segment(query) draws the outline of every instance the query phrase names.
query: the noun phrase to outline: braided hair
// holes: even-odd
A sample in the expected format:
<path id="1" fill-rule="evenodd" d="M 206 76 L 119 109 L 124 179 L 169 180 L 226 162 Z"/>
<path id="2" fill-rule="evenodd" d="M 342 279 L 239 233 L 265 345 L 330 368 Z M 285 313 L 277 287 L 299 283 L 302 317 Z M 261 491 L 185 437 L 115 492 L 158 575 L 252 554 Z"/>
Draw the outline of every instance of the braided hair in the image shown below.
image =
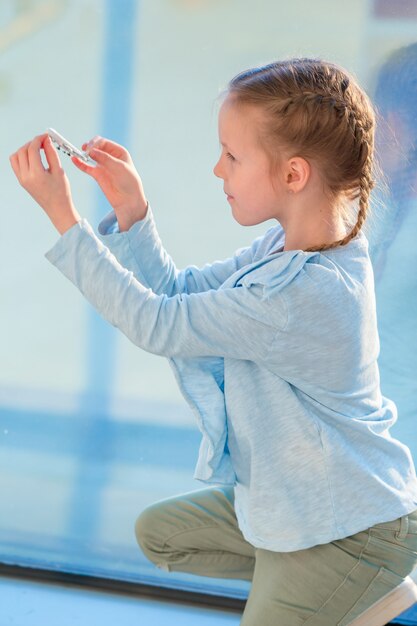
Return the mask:
<path id="1" fill-rule="evenodd" d="M 375 186 L 374 171 L 374 147 L 375 113 L 369 98 L 359 86 L 351 74 L 335 64 L 318 59 L 294 58 L 243 71 L 235 76 L 229 83 L 224 95 L 230 96 L 237 105 L 253 105 L 261 108 L 265 114 L 259 129 L 259 139 L 270 158 L 272 172 L 278 163 L 283 150 L 315 162 L 325 183 L 325 191 L 332 201 L 338 201 L 342 216 L 348 223 L 348 205 L 353 200 L 359 200 L 357 218 L 350 233 L 338 241 L 309 248 L 305 251 L 319 251 L 345 245 L 359 233 L 367 217 L 371 190 Z"/>

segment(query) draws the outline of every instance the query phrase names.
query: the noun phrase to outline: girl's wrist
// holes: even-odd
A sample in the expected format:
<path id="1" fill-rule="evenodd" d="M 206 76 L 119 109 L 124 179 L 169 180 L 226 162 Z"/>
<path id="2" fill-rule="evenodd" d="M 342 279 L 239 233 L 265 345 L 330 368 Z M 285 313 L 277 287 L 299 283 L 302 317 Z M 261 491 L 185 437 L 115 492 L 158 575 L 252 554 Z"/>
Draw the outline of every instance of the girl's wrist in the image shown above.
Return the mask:
<path id="1" fill-rule="evenodd" d="M 51 219 L 54 225 L 58 232 L 62 235 L 66 232 L 82 219 L 81 217 L 76 209 L 72 207 L 71 211 L 67 212 L 63 214 L 55 214 L 54 219 Z"/>
<path id="2" fill-rule="evenodd" d="M 119 227 L 119 231 L 122 232 L 128 231 L 133 225 L 135 223 L 145 218 L 147 213 L 148 207 L 148 203 L 145 198 L 136 205 L 134 207 L 121 209 L 115 209 L 115 211 Z"/>

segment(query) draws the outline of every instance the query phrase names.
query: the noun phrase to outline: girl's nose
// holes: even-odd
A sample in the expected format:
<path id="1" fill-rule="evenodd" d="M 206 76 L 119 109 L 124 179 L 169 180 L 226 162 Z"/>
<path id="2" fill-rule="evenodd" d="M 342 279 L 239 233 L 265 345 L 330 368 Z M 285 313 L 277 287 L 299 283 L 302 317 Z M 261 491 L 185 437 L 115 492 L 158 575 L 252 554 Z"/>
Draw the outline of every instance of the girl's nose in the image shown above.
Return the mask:
<path id="1" fill-rule="evenodd" d="M 214 175 L 220 178 L 222 178 L 220 166 L 220 158 L 214 167 L 213 170 Z"/>

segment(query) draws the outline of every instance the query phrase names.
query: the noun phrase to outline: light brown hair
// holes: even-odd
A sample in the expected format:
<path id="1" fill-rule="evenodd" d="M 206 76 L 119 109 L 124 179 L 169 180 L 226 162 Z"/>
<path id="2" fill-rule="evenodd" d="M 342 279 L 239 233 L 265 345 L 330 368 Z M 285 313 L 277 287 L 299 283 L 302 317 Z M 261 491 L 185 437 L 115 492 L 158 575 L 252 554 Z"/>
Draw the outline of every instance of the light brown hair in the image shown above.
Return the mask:
<path id="1" fill-rule="evenodd" d="M 374 171 L 376 166 L 374 156 L 375 111 L 369 98 L 350 73 L 337 65 L 320 59 L 292 58 L 243 71 L 235 76 L 221 95 L 231 97 L 238 106 L 250 105 L 260 107 L 264 114 L 259 129 L 259 139 L 270 159 L 272 173 L 278 165 L 283 151 L 312 161 L 317 165 L 324 184 L 324 191 L 331 201 L 338 201 L 343 219 L 349 223 L 349 202 L 359 199 L 357 218 L 350 233 L 342 239 L 329 244 L 309 248 L 305 251 L 319 251 L 345 245 L 361 230 L 367 216 L 370 192 L 375 185 Z"/>

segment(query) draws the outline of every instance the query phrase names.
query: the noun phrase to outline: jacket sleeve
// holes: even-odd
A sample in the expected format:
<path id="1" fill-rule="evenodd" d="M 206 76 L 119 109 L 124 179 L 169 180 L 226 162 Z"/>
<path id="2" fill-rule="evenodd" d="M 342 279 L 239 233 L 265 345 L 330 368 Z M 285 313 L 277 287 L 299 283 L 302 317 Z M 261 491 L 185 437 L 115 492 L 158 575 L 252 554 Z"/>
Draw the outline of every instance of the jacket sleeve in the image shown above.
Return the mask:
<path id="1" fill-rule="evenodd" d="M 146 286 L 152 289 L 154 293 L 171 296 L 183 293 L 196 293 L 219 288 L 226 279 L 242 267 L 252 262 L 266 234 L 257 237 L 250 246 L 238 249 L 231 257 L 224 260 L 206 264 L 201 268 L 191 265 L 181 270 L 177 269 L 171 257 L 164 248 L 157 231 L 151 206 L 148 204 L 147 212 L 144 218 L 138 221 L 126 232 L 120 233 L 114 211 L 110 212 L 100 223 L 98 229 L 98 237 L 110 250 L 118 260 L 121 265 L 132 271 L 134 276 Z"/>
<path id="2" fill-rule="evenodd" d="M 245 285 L 217 290 L 210 289 L 201 293 L 167 295 L 155 293 L 141 284 L 130 271 L 123 267 L 95 235 L 87 221 L 83 219 L 66 232 L 45 256 L 52 263 L 73 283 L 105 319 L 118 328 L 135 344 L 147 351 L 168 357 L 218 356 L 263 361 L 278 330 L 277 324 L 284 324 L 285 314 L 279 305 L 285 306 L 284 301 L 264 297 L 264 287 L 260 284 Z"/>

